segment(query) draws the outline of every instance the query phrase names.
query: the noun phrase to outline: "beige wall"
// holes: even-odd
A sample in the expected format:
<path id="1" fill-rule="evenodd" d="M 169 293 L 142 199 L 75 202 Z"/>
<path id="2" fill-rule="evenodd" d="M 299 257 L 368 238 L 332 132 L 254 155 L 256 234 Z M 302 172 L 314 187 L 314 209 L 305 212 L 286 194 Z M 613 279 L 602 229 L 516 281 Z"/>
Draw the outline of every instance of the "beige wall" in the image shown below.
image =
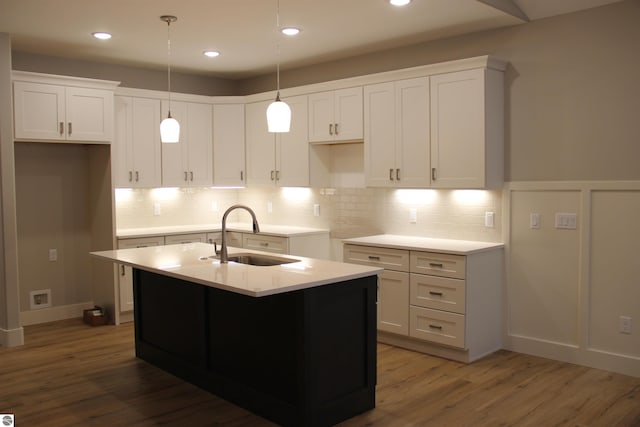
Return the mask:
<path id="1" fill-rule="evenodd" d="M 18 231 L 18 251 L 20 282 L 20 302 L 21 312 L 30 310 L 29 292 L 34 290 L 51 289 L 52 307 L 76 304 L 93 300 L 90 253 L 91 247 L 89 156 L 89 148 L 83 145 L 61 144 L 16 143 L 16 180 Z M 49 249 L 57 249 L 59 259 L 54 262 L 48 260 Z"/>
<path id="2" fill-rule="evenodd" d="M 120 86 L 152 90 L 167 90 L 167 74 L 166 69 L 155 70 L 68 59 L 17 51 L 12 51 L 13 70 L 45 73 L 117 81 L 121 82 Z M 237 91 L 236 82 L 228 79 L 216 78 L 200 75 L 189 75 L 172 70 L 171 77 L 172 91 L 186 93 L 212 96 L 234 95 Z"/>

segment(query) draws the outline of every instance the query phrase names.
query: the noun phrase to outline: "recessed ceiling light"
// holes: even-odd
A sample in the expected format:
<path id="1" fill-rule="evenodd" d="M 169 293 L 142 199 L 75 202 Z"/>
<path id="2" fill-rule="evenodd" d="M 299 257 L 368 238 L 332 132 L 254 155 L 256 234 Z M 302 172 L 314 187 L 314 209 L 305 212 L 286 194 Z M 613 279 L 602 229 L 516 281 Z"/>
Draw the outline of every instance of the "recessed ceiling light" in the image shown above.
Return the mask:
<path id="1" fill-rule="evenodd" d="M 281 31 L 282 33 L 289 36 L 293 36 L 298 34 L 300 33 L 300 29 L 293 27 L 285 27 L 281 29 Z"/>
<path id="2" fill-rule="evenodd" d="M 111 38 L 113 36 L 109 33 L 103 32 L 96 32 L 92 33 L 93 36 L 94 37 L 101 40 L 107 40 Z"/>
<path id="3" fill-rule="evenodd" d="M 398 6 L 404 6 L 410 3 L 412 1 L 410 0 L 389 0 L 389 2 L 391 5 Z"/>
<path id="4" fill-rule="evenodd" d="M 210 58 L 213 58 L 218 56 L 221 54 L 217 51 L 209 50 L 203 52 L 204 55 Z"/>

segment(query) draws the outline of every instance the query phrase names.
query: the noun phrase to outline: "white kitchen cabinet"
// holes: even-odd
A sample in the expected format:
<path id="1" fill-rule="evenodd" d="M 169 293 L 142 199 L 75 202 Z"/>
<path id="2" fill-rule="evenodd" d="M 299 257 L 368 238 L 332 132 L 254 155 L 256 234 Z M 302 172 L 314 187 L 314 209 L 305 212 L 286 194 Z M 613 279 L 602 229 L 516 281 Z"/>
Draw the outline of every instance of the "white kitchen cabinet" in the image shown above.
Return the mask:
<path id="1" fill-rule="evenodd" d="M 185 233 L 187 234 L 182 234 L 168 235 L 164 236 L 164 245 L 179 244 L 183 244 L 194 243 L 198 242 L 207 243 L 207 233 Z"/>
<path id="2" fill-rule="evenodd" d="M 162 144 L 162 186 L 211 186 L 213 182 L 213 153 L 212 130 L 212 106 L 207 104 L 171 101 L 171 115 L 180 123 L 180 141 L 176 144 Z M 168 102 L 162 100 L 162 118 L 167 117 Z"/>
<path id="3" fill-rule="evenodd" d="M 16 140 L 38 141 L 69 142 L 91 142 L 110 143 L 113 136 L 113 90 L 88 87 L 58 85 L 28 81 L 14 81 L 14 131 Z M 82 80 L 73 80 L 81 85 Z M 46 80 L 56 80 L 50 76 Z"/>
<path id="4" fill-rule="evenodd" d="M 429 107 L 429 94 L 428 77 L 364 86 L 364 131 L 365 177 L 367 186 L 379 187 L 424 188 L 430 186 Z"/>
<path id="5" fill-rule="evenodd" d="M 318 143 L 330 143 L 356 141 L 363 141 L 363 108 L 362 87 L 355 87 L 346 89 L 310 94 L 308 98 L 309 122 L 308 141 Z"/>
<path id="6" fill-rule="evenodd" d="M 118 265 L 119 277 L 119 312 L 125 312 L 132 311 L 134 307 L 133 286 L 132 268 L 131 267 L 120 264 Z M 164 236 L 154 236 L 152 237 L 148 237 L 124 239 L 118 239 L 118 249 L 122 249 L 137 248 L 153 246 L 159 246 L 164 244 Z M 126 320 L 133 320 L 132 317 Z"/>
<path id="7" fill-rule="evenodd" d="M 283 254 L 289 254 L 288 237 L 267 235 L 250 233 L 243 233 L 243 243 L 242 247 L 246 249 L 257 250 Z"/>
<path id="8" fill-rule="evenodd" d="M 267 131 L 266 110 L 271 101 L 247 104 L 246 110 L 247 166 L 247 185 L 278 186 L 309 186 L 310 182 L 309 167 L 309 147 L 307 139 L 307 95 L 284 98 L 292 111 L 292 116 L 290 132 L 273 134 Z"/>
<path id="9" fill-rule="evenodd" d="M 115 96 L 114 100 L 115 108 L 115 135 L 112 150 L 112 167 L 115 187 L 148 187 L 160 187 L 162 183 L 161 145 L 159 129 L 160 117 L 160 101 L 155 99 L 139 98 L 123 96 Z"/>
<path id="10" fill-rule="evenodd" d="M 437 188 L 501 188 L 503 184 L 504 156 L 504 91 L 503 72 L 488 68 L 480 68 L 430 76 L 431 132 L 431 186 Z"/>
<path id="11" fill-rule="evenodd" d="M 245 108 L 243 104 L 218 104 L 213 106 L 213 186 L 243 186 L 245 182 Z"/>
<path id="12" fill-rule="evenodd" d="M 502 249 L 498 247 L 462 255 L 413 249 L 401 249 L 345 243 L 344 248 L 344 262 L 382 267 L 386 270 L 379 277 L 378 304 L 378 341 L 465 362 L 471 362 L 500 349 L 502 345 L 502 325 L 501 304 L 502 282 Z"/>

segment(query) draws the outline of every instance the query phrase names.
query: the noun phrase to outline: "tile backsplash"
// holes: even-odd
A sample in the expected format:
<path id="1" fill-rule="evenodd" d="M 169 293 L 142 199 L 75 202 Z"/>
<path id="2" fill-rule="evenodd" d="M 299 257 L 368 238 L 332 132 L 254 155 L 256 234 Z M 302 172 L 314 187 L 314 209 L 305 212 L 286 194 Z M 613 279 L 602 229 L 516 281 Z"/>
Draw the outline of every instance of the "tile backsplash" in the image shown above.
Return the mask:
<path id="1" fill-rule="evenodd" d="M 404 190 L 373 188 L 275 188 L 215 189 L 211 188 L 116 189 L 116 221 L 118 229 L 181 225 L 199 225 L 219 223 L 225 210 L 235 203 L 247 204 L 255 211 L 259 221 L 265 224 L 300 226 L 331 229 L 331 238 L 338 239 L 385 233 L 430 237 L 501 242 L 503 238 L 502 225 L 502 190 Z M 249 216 L 243 211 L 236 209 L 229 218 L 229 222 L 249 221 Z M 494 227 L 485 227 L 485 212 L 494 212 Z M 314 216 L 314 205 L 318 205 L 319 215 Z M 415 214 L 415 222 L 411 221 L 411 214 Z"/>

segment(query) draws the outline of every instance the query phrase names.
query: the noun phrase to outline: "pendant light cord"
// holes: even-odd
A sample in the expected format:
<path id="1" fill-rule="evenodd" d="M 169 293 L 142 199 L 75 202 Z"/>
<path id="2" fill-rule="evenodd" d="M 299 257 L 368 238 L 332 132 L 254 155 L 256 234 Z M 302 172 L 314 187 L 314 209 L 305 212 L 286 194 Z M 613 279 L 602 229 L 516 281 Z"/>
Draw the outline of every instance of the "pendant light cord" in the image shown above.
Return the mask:
<path id="1" fill-rule="evenodd" d="M 171 110 L 171 50 L 170 31 L 170 27 L 171 19 L 167 19 L 167 41 L 168 39 L 167 46 L 167 61 L 168 67 L 167 65 L 168 71 L 168 117 L 171 118 L 170 108 Z"/>
<path id="2" fill-rule="evenodd" d="M 277 56 L 277 101 L 279 101 L 280 77 L 280 40 L 279 36 L 280 26 L 279 14 L 280 8 L 280 1 L 276 0 L 276 34 L 277 40 L 276 38 Z"/>

